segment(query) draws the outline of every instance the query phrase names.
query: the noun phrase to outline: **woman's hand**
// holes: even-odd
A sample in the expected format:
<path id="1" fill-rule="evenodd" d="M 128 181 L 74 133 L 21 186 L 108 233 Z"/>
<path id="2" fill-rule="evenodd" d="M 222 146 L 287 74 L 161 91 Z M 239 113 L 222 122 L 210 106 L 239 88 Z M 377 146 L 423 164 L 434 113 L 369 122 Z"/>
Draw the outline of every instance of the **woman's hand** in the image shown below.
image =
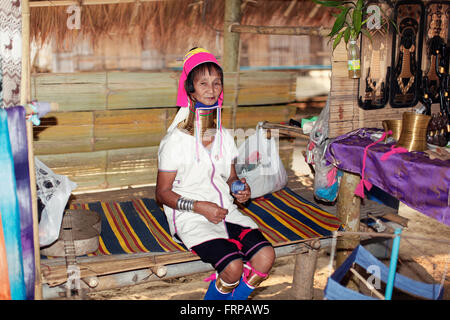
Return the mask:
<path id="1" fill-rule="evenodd" d="M 244 203 L 250 199 L 251 194 L 251 190 L 249 186 L 246 182 L 246 180 L 245 178 L 241 178 L 240 181 L 245 184 L 243 185 L 245 186 L 244 190 L 240 191 L 239 191 L 236 193 L 232 193 L 232 194 L 236 199 L 239 203 Z"/>
<path id="2" fill-rule="evenodd" d="M 212 202 L 204 201 L 196 201 L 194 205 L 194 212 L 201 214 L 209 221 L 215 224 L 217 224 L 224 220 L 227 214 L 228 214 L 228 210 L 223 208 Z"/>

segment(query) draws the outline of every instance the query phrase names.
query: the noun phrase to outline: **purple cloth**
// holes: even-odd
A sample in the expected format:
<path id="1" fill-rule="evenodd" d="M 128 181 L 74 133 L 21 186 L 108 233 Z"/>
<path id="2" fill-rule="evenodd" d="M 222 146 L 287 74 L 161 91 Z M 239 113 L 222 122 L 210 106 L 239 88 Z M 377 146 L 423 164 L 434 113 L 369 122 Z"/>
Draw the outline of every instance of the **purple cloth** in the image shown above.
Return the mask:
<path id="1" fill-rule="evenodd" d="M 380 161 L 381 156 L 391 150 L 392 143 L 385 143 L 381 142 L 369 148 L 367 154 L 365 173 L 365 179 L 396 198 L 408 206 L 440 222 L 450 226 L 450 160 L 444 161 L 437 159 L 431 160 L 424 152 L 412 152 L 392 154 L 386 161 Z M 370 137 L 375 133 L 382 134 L 383 130 L 372 128 L 361 128 L 338 137 L 334 139 L 327 149 L 325 154 L 326 160 L 342 170 L 354 173 L 361 174 L 363 160 L 364 148 L 376 140 Z"/>

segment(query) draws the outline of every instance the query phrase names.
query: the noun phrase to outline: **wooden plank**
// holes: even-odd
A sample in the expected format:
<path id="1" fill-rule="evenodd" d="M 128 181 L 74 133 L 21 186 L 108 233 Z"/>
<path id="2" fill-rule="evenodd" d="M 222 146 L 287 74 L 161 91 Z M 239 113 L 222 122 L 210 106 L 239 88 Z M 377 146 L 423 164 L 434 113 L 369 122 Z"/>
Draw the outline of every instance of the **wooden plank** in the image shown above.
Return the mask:
<path id="1" fill-rule="evenodd" d="M 92 112 L 72 112 L 56 113 L 48 113 L 45 117 L 41 119 L 41 125 L 33 127 L 34 139 L 34 151 L 36 155 L 55 154 L 78 152 L 85 152 L 93 150 L 93 116 Z"/>
<path id="2" fill-rule="evenodd" d="M 356 115 L 353 108 L 353 103 L 348 103 L 344 101 L 336 101 L 332 104 L 330 104 L 330 109 L 329 122 L 332 123 L 334 122 L 349 121 L 351 122 L 355 120 L 358 120 L 358 116 L 357 112 Z"/>
<path id="3" fill-rule="evenodd" d="M 167 109 L 146 109 L 82 112 L 49 113 L 41 120 L 41 124 L 33 128 L 34 132 L 34 150 L 37 155 L 95 151 L 113 149 L 152 146 L 157 146 L 164 135 L 168 126 L 166 118 L 171 119 L 175 114 L 177 108 Z"/>
<path id="4" fill-rule="evenodd" d="M 111 188 L 116 187 L 120 187 L 144 184 L 156 183 L 157 167 L 157 158 L 158 146 L 153 147 L 143 148 L 132 148 L 113 150 L 108 151 L 106 175 L 107 187 Z"/>
<path id="5" fill-rule="evenodd" d="M 142 269 L 160 265 L 178 263 L 198 260 L 200 258 L 190 252 L 177 252 L 160 255 L 151 255 L 142 257 L 138 255 L 129 255 L 130 257 L 112 259 L 109 257 L 102 259 L 104 257 L 98 257 L 97 261 L 91 262 L 82 262 L 76 263 L 80 271 L 80 277 L 83 278 L 91 276 L 96 276 L 134 270 Z M 65 264 L 61 265 L 50 265 L 48 270 L 43 272 L 43 282 L 49 284 L 49 286 L 55 286 L 66 282 L 67 278 L 67 270 Z"/>
<path id="6" fill-rule="evenodd" d="M 59 112 L 70 111 L 102 110 L 106 109 L 106 73 L 102 72 L 88 72 L 86 73 L 32 74 L 32 99 L 40 101 L 49 101 L 59 103 Z"/>
<path id="7" fill-rule="evenodd" d="M 240 74 L 239 93 L 238 103 L 240 106 L 245 105 L 263 105 L 284 103 L 295 102 L 296 82 L 295 73 L 289 72 L 258 71 L 260 72 L 244 72 Z"/>
<path id="8" fill-rule="evenodd" d="M 342 122 L 338 122 L 330 123 L 329 126 L 329 137 L 332 138 L 342 135 L 351 131 L 355 129 L 352 122 L 346 121 Z"/>
<path id="9" fill-rule="evenodd" d="M 70 153 L 71 154 L 43 155 L 38 157 L 42 162 L 57 174 L 65 175 L 72 181 L 78 185 L 74 191 L 97 189 L 102 189 L 106 188 L 106 177 L 107 155 L 107 151 L 98 151 L 96 152 Z"/>
<path id="10" fill-rule="evenodd" d="M 157 155 L 158 145 L 153 147 L 133 148 L 128 148 L 113 150 L 76 153 L 39 156 L 39 159 L 57 174 L 67 175 L 69 179 L 77 184 L 76 192 L 97 190 L 145 184 L 151 184 L 156 182 L 157 164 Z"/>
<path id="11" fill-rule="evenodd" d="M 107 108 L 110 109 L 136 108 L 157 107 L 175 106 L 178 86 L 179 73 L 155 72 L 108 72 L 107 86 L 109 90 L 107 100 Z"/>
<path id="12" fill-rule="evenodd" d="M 285 122 L 289 121 L 289 119 L 294 117 L 296 110 L 296 106 L 288 106 L 284 105 L 282 106 L 271 106 L 249 107 L 238 107 L 237 110 L 236 125 L 236 129 L 240 128 L 245 129 L 252 128 L 256 128 L 257 123 L 265 121 L 278 123 Z M 228 128 L 231 123 L 231 109 L 226 107 L 223 111 L 223 125 Z"/>
<path id="13" fill-rule="evenodd" d="M 94 116 L 95 150 L 103 150 L 152 146 L 158 146 L 166 131 L 166 114 L 171 117 L 175 114 L 175 108 L 169 109 L 145 109 L 125 110 L 103 111 L 95 112 Z"/>
<path id="14" fill-rule="evenodd" d="M 344 171 L 340 182 L 337 201 L 337 216 L 341 222 L 345 225 L 345 229 L 350 232 L 354 231 L 358 232 L 360 225 L 360 216 L 361 198 L 355 195 L 354 191 L 361 179 L 359 175 Z M 336 263 L 336 269 L 339 268 L 350 255 L 355 248 L 359 245 L 360 239 L 358 236 L 349 236 L 345 237 L 339 238 L 337 242 Z M 347 287 L 353 289 L 357 289 L 357 285 L 351 279 Z"/>
<path id="15" fill-rule="evenodd" d="M 339 45 L 338 45 L 332 53 L 332 62 L 337 61 L 347 61 L 347 51 L 345 41 L 342 41 L 342 39 Z"/>

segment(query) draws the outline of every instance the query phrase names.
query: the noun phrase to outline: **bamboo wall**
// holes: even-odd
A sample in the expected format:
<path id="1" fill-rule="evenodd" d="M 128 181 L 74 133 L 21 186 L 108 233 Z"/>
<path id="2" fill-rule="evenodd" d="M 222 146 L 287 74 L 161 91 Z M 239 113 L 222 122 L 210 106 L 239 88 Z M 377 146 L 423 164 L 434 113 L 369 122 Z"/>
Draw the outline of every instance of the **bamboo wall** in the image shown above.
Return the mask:
<path id="1" fill-rule="evenodd" d="M 357 98 L 358 92 L 358 79 L 349 79 L 347 68 L 347 51 L 343 40 L 335 50 L 332 57 L 331 97 L 330 104 L 329 137 L 333 138 L 359 128 L 368 127 L 382 128 L 381 120 L 394 119 L 401 119 L 404 112 L 410 111 L 415 107 L 409 108 L 392 108 L 388 102 L 384 108 L 373 110 L 365 110 L 359 107 Z"/>
<path id="2" fill-rule="evenodd" d="M 56 173 L 65 175 L 78 184 L 77 192 L 155 183 L 157 170 L 157 152 L 160 141 L 177 110 L 175 105 L 179 74 L 175 72 L 162 73 L 152 72 L 91 72 L 87 73 L 53 74 L 32 74 L 32 100 L 59 102 L 59 112 L 50 113 L 41 120 L 41 125 L 34 128 L 34 154 Z M 280 72 L 249 71 L 240 73 L 239 84 L 238 107 L 236 117 L 236 128 L 254 128 L 259 121 L 283 122 L 287 121 L 294 116 L 296 107 L 284 105 L 295 100 L 296 73 Z M 232 104 L 236 88 L 236 74 L 227 72 L 224 76 L 225 89 L 223 120 L 224 127 L 231 128 Z"/>

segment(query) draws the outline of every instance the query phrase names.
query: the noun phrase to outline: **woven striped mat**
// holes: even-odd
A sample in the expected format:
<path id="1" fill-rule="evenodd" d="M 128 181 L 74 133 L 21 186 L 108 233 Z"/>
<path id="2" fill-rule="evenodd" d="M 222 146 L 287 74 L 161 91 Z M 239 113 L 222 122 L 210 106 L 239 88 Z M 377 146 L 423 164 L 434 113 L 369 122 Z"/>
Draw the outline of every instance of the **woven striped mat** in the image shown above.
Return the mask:
<path id="1" fill-rule="evenodd" d="M 102 255 L 145 252 L 163 252 L 186 251 L 185 247 L 174 241 L 170 235 L 169 228 L 165 215 L 154 199 L 143 198 L 124 202 L 97 202 L 85 204 L 77 204 L 71 205 L 70 209 L 84 209 L 98 212 L 101 216 L 102 222 L 99 243 L 99 249 L 91 255 Z M 283 243 L 298 240 L 331 236 L 332 232 L 339 228 L 340 222 L 336 217 L 304 199 L 287 187 L 282 190 L 251 201 L 242 212 L 252 218 L 259 226 L 262 232 L 272 244 Z"/>

